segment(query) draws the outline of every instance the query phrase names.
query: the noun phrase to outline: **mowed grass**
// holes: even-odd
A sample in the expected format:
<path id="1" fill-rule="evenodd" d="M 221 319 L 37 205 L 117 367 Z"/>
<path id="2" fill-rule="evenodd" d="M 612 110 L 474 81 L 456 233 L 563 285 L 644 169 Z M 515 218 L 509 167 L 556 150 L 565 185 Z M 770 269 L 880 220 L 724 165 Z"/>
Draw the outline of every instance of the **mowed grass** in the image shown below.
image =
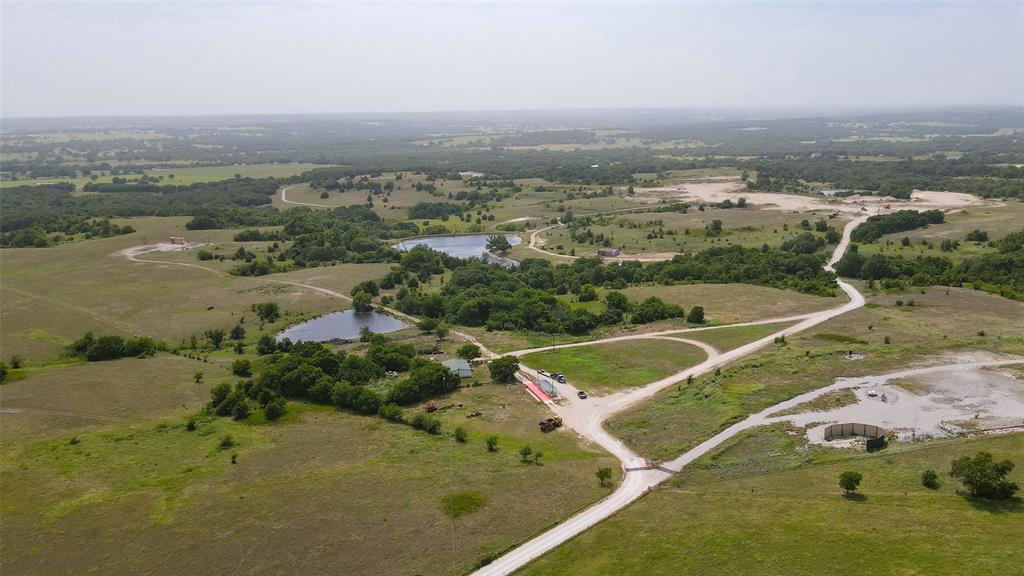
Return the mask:
<path id="1" fill-rule="evenodd" d="M 783 322 L 779 323 L 749 326 L 725 327 L 708 330 L 681 334 L 687 338 L 700 341 L 710 345 L 721 352 L 726 352 L 747 343 L 755 341 L 780 331 L 794 324 L 796 322 Z"/>
<path id="2" fill-rule="evenodd" d="M 561 349 L 530 354 L 523 357 L 522 362 L 532 368 L 563 372 L 568 382 L 580 389 L 602 393 L 646 384 L 703 361 L 706 356 L 702 350 L 687 343 L 657 339 L 643 339 Z"/>
<path id="3" fill-rule="evenodd" d="M 1024 304 L 971 290 L 935 288 L 914 295 L 915 307 L 895 307 L 895 299 L 907 299 L 910 295 L 882 294 L 869 295 L 869 305 L 821 324 L 812 332 L 788 337 L 786 344 L 773 344 L 766 351 L 723 368 L 720 374 L 709 374 L 696 379 L 692 385 L 683 385 L 661 392 L 650 401 L 612 417 L 606 427 L 641 454 L 655 458 L 673 458 L 727 426 L 755 412 L 803 392 L 828 385 L 839 377 L 880 374 L 914 365 L 952 362 L 952 354 L 983 351 L 1012 354 L 1024 354 Z M 846 335 L 867 343 L 854 344 L 815 337 L 817 333 Z M 848 360 L 843 357 L 851 349 L 865 354 L 864 360 Z"/>
<path id="4" fill-rule="evenodd" d="M 177 254 L 147 254 L 140 258 L 169 261 L 165 265 L 130 261 L 119 252 L 129 247 L 166 240 L 169 235 L 182 235 L 191 240 L 231 243 L 236 230 L 215 230 L 196 233 L 183 229 L 188 218 L 137 218 L 117 221 L 131 224 L 138 232 L 118 237 L 78 241 L 49 248 L 4 249 L 3 254 L 3 282 L 0 286 L 0 317 L 3 325 L 0 341 L 5 356 L 18 353 L 32 363 L 51 361 L 67 343 L 90 330 L 98 334 L 145 335 L 167 340 L 171 345 L 210 329 L 229 329 L 246 316 L 252 323 L 251 303 L 276 301 L 288 315 L 277 324 L 282 326 L 300 317 L 348 308 L 347 301 L 312 290 L 270 282 L 271 277 L 237 277 L 224 274 L 229 263 L 207 262 L 212 268 L 221 268 L 221 275 L 193 267 L 169 263 L 173 261 L 200 265 L 193 252 Z M 320 271 L 338 279 L 330 285 L 346 294 L 357 282 L 382 276 L 390 267 L 385 264 L 341 265 Z"/>
<path id="5" fill-rule="evenodd" d="M 728 479 L 719 476 L 707 456 L 674 478 L 671 487 L 659 488 L 621 512 L 528 566 L 522 575 L 677 574 L 729 575 L 742 574 L 793 575 L 926 574 L 930 575 L 1015 574 L 1024 563 L 1024 549 L 1020 543 L 1023 508 L 1019 500 L 1005 503 L 974 502 L 957 494 L 958 483 L 947 476 L 952 459 L 987 449 L 999 459 L 1008 458 L 1019 464 L 1010 479 L 1024 483 L 1024 435 L 935 442 L 887 450 L 871 455 L 847 455 L 840 460 L 768 473 L 759 471 L 765 461 L 778 456 L 761 451 L 753 452 L 745 470 Z M 861 498 L 843 498 L 836 480 L 844 469 L 862 472 Z M 933 491 L 920 485 L 921 472 L 927 468 L 939 472 L 941 487 Z"/>
<path id="6" fill-rule="evenodd" d="M 0 548 L 6 573 L 78 574 L 82 573 L 223 574 L 331 573 L 400 575 L 466 573 L 480 557 L 502 551 L 609 493 L 593 476 L 598 467 L 616 467 L 614 459 L 584 444 L 571 432 L 540 433 L 535 423 L 550 413 L 521 388 L 486 384 L 457 391 L 437 404 L 464 404 L 441 414 L 445 433 L 436 437 L 403 425 L 294 402 L 282 424 L 251 424 L 218 417 L 199 417 L 197 431 L 188 431 L 185 423 L 200 403 L 185 399 L 178 415 L 154 420 L 136 411 L 136 421 L 70 431 L 50 431 L 1 442 L 0 476 L 4 489 L 0 512 Z M 93 392 L 108 401 L 107 414 L 117 413 L 120 384 L 96 381 Z M 540 464 L 521 464 L 517 451 L 523 444 L 544 452 Z M 118 371 L 127 379 L 148 359 L 125 361 Z M 467 443 L 457 443 L 450 434 L 459 424 L 468 430 Z M 26 388 L 40 393 L 35 405 L 45 406 L 54 389 Z M 498 435 L 498 452 L 487 452 L 484 438 Z M 459 498 L 447 512 L 444 498 L 452 494 L 473 494 Z M 106 402 L 97 399 L 94 409 L 103 410 Z M 234 445 L 220 447 L 229 434 Z M 481 411 L 481 417 L 467 418 L 470 411 Z M 132 396 L 144 405 L 147 395 Z"/>

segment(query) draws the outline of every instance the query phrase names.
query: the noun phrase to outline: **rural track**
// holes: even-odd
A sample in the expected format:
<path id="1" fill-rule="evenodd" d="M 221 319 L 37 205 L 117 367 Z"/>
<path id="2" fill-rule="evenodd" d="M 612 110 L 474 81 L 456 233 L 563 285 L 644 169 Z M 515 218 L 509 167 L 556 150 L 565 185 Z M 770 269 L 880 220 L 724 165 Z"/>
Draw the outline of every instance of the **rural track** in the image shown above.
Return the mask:
<path id="1" fill-rule="evenodd" d="M 854 286 L 837 278 L 838 285 L 849 298 L 848 302 L 835 308 L 803 315 L 736 324 L 726 326 L 747 326 L 799 320 L 797 324 L 728 351 L 708 356 L 702 363 L 646 385 L 603 397 L 579 401 L 575 397 L 576 389 L 570 385 L 560 384 L 570 402 L 564 405 L 548 401 L 551 409 L 563 419 L 564 424 L 585 438 L 600 445 L 621 461 L 624 479 L 610 496 L 518 546 L 472 574 L 476 576 L 504 576 L 512 573 L 621 510 L 698 458 L 708 453 L 726 440 L 747 429 L 785 419 L 770 415 L 839 389 L 859 385 L 856 380 L 842 380 L 784 401 L 751 415 L 677 457 L 655 468 L 648 469 L 644 460 L 604 428 L 603 423 L 611 416 L 652 397 L 662 390 L 692 377 L 697 377 L 741 359 L 774 342 L 776 338 L 800 333 L 826 321 L 859 308 L 865 304 L 865 298 Z M 515 351 L 510 354 L 520 356 L 533 352 L 636 339 L 667 337 L 671 334 L 724 327 L 703 328 L 614 337 L 583 343 L 575 343 Z M 908 369 L 892 373 L 891 378 L 919 375 L 932 372 L 1024 363 L 1023 358 Z M 824 268 L 830 272 L 849 247 L 853 230 L 867 219 L 869 215 L 860 215 L 845 226 L 841 239 Z M 535 370 L 521 366 L 524 371 L 537 375 Z"/>
<path id="2" fill-rule="evenodd" d="M 560 385 L 570 393 L 565 395 L 571 400 L 565 405 L 549 402 L 551 409 L 563 419 L 564 424 L 585 438 L 598 444 L 620 460 L 624 473 L 624 479 L 611 495 L 547 531 L 518 546 L 488 565 L 474 572 L 472 576 L 503 576 L 510 574 L 619 511 L 671 476 L 667 470 L 677 471 L 741 430 L 734 427 L 729 435 L 720 434 L 671 461 L 660 469 L 627 470 L 646 466 L 646 461 L 606 430 L 602 424 L 611 416 L 652 397 L 660 391 L 693 377 L 702 375 L 752 354 L 781 337 L 799 333 L 826 321 L 861 307 L 865 304 L 865 298 L 854 286 L 837 278 L 838 285 L 850 300 L 837 307 L 805 315 L 798 323 L 728 351 L 709 357 L 699 364 L 643 386 L 602 397 L 579 401 L 573 401 L 576 390 L 568 385 Z M 865 214 L 849 222 L 844 228 L 842 238 L 823 268 L 834 273 L 834 266 L 850 247 L 852 231 L 868 218 Z M 634 338 L 628 337 L 613 337 L 596 343 Z M 528 372 L 535 372 L 524 366 Z"/>
<path id="3" fill-rule="evenodd" d="M 709 355 L 703 362 L 643 386 L 586 401 L 571 401 L 566 405 L 548 402 L 549 407 L 562 418 L 565 425 L 585 438 L 598 444 L 620 460 L 624 473 L 623 480 L 611 495 L 511 550 L 491 563 L 473 572 L 473 576 L 502 576 L 510 574 L 623 509 L 690 463 L 741 431 L 767 422 L 767 415 L 810 400 L 835 389 L 836 384 L 814 390 L 753 414 L 658 468 L 646 469 L 646 461 L 605 430 L 603 424 L 609 417 L 653 396 L 662 390 L 693 377 L 697 377 L 750 355 L 781 337 L 793 335 L 863 306 L 866 298 L 853 286 L 837 277 L 837 284 L 849 299 L 845 304 L 822 311 L 799 315 L 726 325 L 612 337 L 598 340 L 512 351 L 511 355 L 520 356 L 533 352 L 599 344 L 626 340 L 663 338 L 683 341 L 700 347 Z M 794 325 L 723 353 L 699 341 L 671 336 L 675 334 L 728 327 L 761 325 L 797 321 Z M 852 220 L 844 227 L 842 238 L 823 268 L 835 273 L 834 266 L 850 247 L 852 231 L 869 218 L 865 213 Z M 1024 362 L 1014 359 L 908 370 L 899 374 L 915 374 L 941 369 L 1003 365 Z M 267 281 L 301 287 L 350 301 L 352 297 L 333 290 L 293 281 L 267 279 Z M 529 247 L 539 252 L 561 257 L 578 258 L 547 252 L 535 246 L 537 234 L 564 224 L 559 223 L 531 233 Z M 455 335 L 480 346 L 485 358 L 498 356 L 468 334 L 452 331 Z M 384 308 L 397 317 L 418 323 L 415 317 L 390 308 Z M 123 255 L 134 261 L 164 264 L 168 262 L 137 259 L 127 249 Z M 576 389 L 567 384 L 558 387 L 571 392 L 567 397 L 574 398 Z M 176 263 L 216 273 L 220 272 L 194 264 Z M 307 205 L 286 200 L 285 188 L 281 190 L 283 203 Z M 537 377 L 537 371 L 522 365 L 522 370 Z"/>
<path id="4" fill-rule="evenodd" d="M 137 246 L 122 250 L 119 252 L 129 260 L 134 262 L 147 263 L 166 265 L 171 265 L 184 266 L 209 272 L 219 277 L 225 276 L 225 274 L 215 269 L 196 264 L 180 262 L 173 262 L 157 260 L 153 260 L 140 258 L 138 256 L 144 254 L 160 251 L 157 247 L 147 250 L 141 250 L 150 246 Z"/>
<path id="5" fill-rule="evenodd" d="M 329 208 L 335 208 L 339 206 L 314 203 L 299 202 L 288 200 L 286 194 L 288 190 L 304 185 L 303 184 L 291 185 L 293 186 L 282 187 L 280 190 L 280 198 L 282 203 L 303 206 Z"/>
<path id="6" fill-rule="evenodd" d="M 560 254 L 544 250 L 537 246 L 537 235 L 548 230 L 564 226 L 565 224 L 559 219 L 557 223 L 535 231 L 530 234 L 529 242 L 527 247 L 537 252 L 548 255 L 562 258 L 575 259 L 581 258 L 580 256 Z M 576 217 L 583 217 L 637 211 L 642 211 L 651 207 L 649 206 L 639 206 L 627 208 L 605 211 L 600 211 L 580 214 Z M 617 257 L 613 260 L 657 261 L 659 259 L 629 258 L 623 258 Z M 658 206 L 663 208 L 680 204 L 684 204 L 687 202 L 677 202 Z"/>

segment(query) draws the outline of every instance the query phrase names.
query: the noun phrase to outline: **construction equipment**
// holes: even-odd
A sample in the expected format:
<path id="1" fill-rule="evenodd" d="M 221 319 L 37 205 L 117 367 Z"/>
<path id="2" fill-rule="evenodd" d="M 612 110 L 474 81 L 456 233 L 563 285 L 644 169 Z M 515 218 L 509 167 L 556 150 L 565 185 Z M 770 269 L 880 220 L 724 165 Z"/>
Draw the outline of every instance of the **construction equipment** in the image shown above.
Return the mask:
<path id="1" fill-rule="evenodd" d="M 561 427 L 563 422 L 561 417 L 556 417 L 543 420 L 539 423 L 540 430 L 543 432 L 549 432 Z"/>

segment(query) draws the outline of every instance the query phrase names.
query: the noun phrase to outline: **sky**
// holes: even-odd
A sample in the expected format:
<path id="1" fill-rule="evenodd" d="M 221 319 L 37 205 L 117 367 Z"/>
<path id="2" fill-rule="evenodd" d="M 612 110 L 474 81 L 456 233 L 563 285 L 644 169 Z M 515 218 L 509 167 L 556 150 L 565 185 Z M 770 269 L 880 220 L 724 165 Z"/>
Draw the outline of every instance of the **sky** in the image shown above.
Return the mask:
<path id="1" fill-rule="evenodd" d="M 20 117 L 391 112 L 675 107 L 881 107 L 1024 104 L 1024 1 L 934 3 L 837 1 L 799 2 L 553 3 L 172 3 L 18 2 L 2 0 L 0 15 L 0 117 Z"/>

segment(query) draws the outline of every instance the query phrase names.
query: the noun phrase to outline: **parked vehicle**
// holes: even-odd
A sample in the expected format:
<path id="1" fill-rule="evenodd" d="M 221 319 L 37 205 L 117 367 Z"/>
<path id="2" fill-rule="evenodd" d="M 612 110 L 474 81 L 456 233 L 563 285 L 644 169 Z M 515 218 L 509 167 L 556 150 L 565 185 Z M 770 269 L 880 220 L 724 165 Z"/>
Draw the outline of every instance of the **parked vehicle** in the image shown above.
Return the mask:
<path id="1" fill-rule="evenodd" d="M 554 379 L 560 383 L 566 383 L 566 380 L 564 374 L 560 372 L 555 372 L 550 374 Z"/>
<path id="2" fill-rule="evenodd" d="M 587 399 L 588 396 L 586 392 L 582 390 L 581 390 L 577 392 L 577 396 L 581 399 Z"/>
<path id="3" fill-rule="evenodd" d="M 552 431 L 557 428 L 562 426 L 562 421 L 561 417 L 556 417 L 543 420 L 539 423 L 540 430 L 543 432 L 548 432 Z"/>

